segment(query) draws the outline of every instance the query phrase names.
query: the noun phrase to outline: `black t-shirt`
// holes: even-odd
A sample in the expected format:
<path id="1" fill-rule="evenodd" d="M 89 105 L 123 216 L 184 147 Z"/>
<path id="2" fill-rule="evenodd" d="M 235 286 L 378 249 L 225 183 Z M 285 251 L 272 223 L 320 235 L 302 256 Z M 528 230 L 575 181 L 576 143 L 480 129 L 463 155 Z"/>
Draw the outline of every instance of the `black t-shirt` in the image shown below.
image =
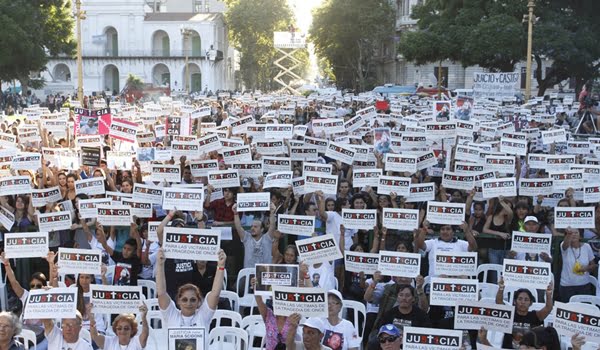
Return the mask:
<path id="1" fill-rule="evenodd" d="M 202 291 L 202 287 L 198 283 L 200 276 L 195 261 L 191 260 L 175 259 L 166 259 L 164 267 L 167 287 L 167 292 L 172 299 L 176 301 L 177 291 L 179 287 L 187 283 L 192 283 L 198 286 Z"/>
<path id="2" fill-rule="evenodd" d="M 426 313 L 416 306 L 413 306 L 411 312 L 406 314 L 401 313 L 398 307 L 395 307 L 384 314 L 381 321 L 380 325 L 393 324 L 400 329 L 406 326 L 409 327 L 431 327 L 431 322 L 429 318 Z"/>
<path id="3" fill-rule="evenodd" d="M 142 263 L 140 258 L 135 254 L 129 258 L 124 258 L 121 252 L 113 251 L 113 253 L 111 256 L 117 265 L 115 272 L 114 280 L 113 284 L 120 285 L 126 285 L 137 286 L 138 276 L 142 270 Z M 123 270 L 127 270 L 126 272 Z"/>
<path id="4" fill-rule="evenodd" d="M 189 282 L 193 283 L 198 286 L 203 296 L 206 296 L 212 289 L 213 284 L 216 273 L 217 268 L 216 264 L 212 263 L 208 263 L 204 274 L 201 274 L 198 270 L 198 275 L 197 284 L 194 279 Z"/>
<path id="5" fill-rule="evenodd" d="M 538 318 L 536 311 L 529 311 L 526 316 L 522 316 L 515 312 L 514 320 L 513 325 L 513 330 L 512 334 L 506 334 L 504 335 L 502 347 L 509 349 L 518 348 L 518 345 L 522 338 L 524 334 L 528 332 L 532 328 L 542 325 L 543 321 Z M 513 344 L 513 340 L 517 346 L 515 347 Z"/>

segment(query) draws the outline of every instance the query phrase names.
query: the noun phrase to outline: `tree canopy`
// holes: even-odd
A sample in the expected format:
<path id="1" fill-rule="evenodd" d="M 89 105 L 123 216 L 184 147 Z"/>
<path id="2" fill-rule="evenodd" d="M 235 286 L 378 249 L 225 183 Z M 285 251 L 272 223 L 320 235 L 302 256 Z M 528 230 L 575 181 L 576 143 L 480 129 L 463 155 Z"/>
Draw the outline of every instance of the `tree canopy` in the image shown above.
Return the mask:
<path id="1" fill-rule="evenodd" d="M 29 86 L 42 87 L 43 81 L 30 78 L 30 72 L 43 71 L 50 57 L 62 54 L 73 55 L 76 44 L 73 37 L 73 20 L 69 1 L 61 0 L 0 0 L 0 26 L 4 31 L 4 35 L 0 36 L 0 80 L 20 80 L 24 93 Z"/>
<path id="2" fill-rule="evenodd" d="M 418 64 L 430 63 L 448 59 L 459 62 L 464 66 L 478 65 L 491 71 L 513 71 L 517 62 L 526 60 L 527 24 L 522 15 L 527 14 L 527 0 L 429 0 L 413 8 L 413 18 L 418 20 L 418 31 L 405 31 L 401 36 L 399 51 L 405 58 Z M 537 19 L 533 33 L 533 58 L 537 65 L 534 75 L 539 87 L 537 95 L 543 95 L 546 89 L 566 79 L 575 78 L 577 82 L 577 90 L 587 80 L 597 77 L 600 71 L 600 47 L 594 38 L 600 37 L 600 22 L 597 17 L 600 12 L 600 2 L 596 0 L 535 0 L 534 15 Z M 546 58 L 552 60 L 552 64 L 543 72 L 542 64 Z"/>
<path id="3" fill-rule="evenodd" d="M 383 42 L 392 40 L 394 33 L 394 10 L 387 0 L 326 0 L 323 5 L 314 11 L 312 25 L 309 32 L 311 40 L 319 57 L 327 59 L 330 64 L 336 79 L 338 87 L 358 89 L 362 91 L 371 87 L 376 83 L 374 67 L 378 60 L 378 52 Z"/>

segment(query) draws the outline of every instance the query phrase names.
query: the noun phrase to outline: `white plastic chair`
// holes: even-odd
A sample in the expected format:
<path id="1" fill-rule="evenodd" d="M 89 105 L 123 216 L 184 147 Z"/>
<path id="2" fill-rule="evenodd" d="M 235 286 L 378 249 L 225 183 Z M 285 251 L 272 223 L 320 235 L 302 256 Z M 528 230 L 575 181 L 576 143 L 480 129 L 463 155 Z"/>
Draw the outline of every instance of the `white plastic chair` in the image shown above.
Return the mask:
<path id="1" fill-rule="evenodd" d="M 220 298 L 228 299 L 227 300 L 232 310 L 239 313 L 240 300 L 238 294 L 234 292 L 224 290 L 220 292 Z"/>
<path id="2" fill-rule="evenodd" d="M 240 328 L 232 327 L 219 327 L 212 330 L 208 335 L 209 345 L 209 350 L 248 350 L 248 336 L 247 332 Z"/>
<path id="3" fill-rule="evenodd" d="M 259 347 L 254 347 L 254 343 L 257 338 L 260 338 L 262 342 L 266 335 L 266 327 L 261 315 L 250 315 L 242 318 L 241 328 L 247 332 L 249 337 L 249 341 L 248 350 L 259 350 L 263 348 Z"/>
<path id="4" fill-rule="evenodd" d="M 85 340 L 90 344 L 92 344 L 92 341 L 90 331 L 84 328 L 81 328 L 80 332 L 79 337 Z"/>
<path id="5" fill-rule="evenodd" d="M 577 302 L 582 303 L 595 305 L 596 307 L 600 308 L 600 297 L 589 295 L 575 295 L 570 298 L 569 303 Z"/>
<path id="6" fill-rule="evenodd" d="M 25 329 L 22 329 L 20 333 L 18 335 L 14 335 L 16 339 L 22 342 L 26 350 L 30 349 L 30 343 L 34 345 L 33 346 L 32 349 L 36 350 L 38 348 L 36 347 L 37 341 L 37 337 L 34 331 Z"/>
<path id="7" fill-rule="evenodd" d="M 344 319 L 348 319 L 349 317 L 348 313 L 352 313 L 353 317 L 353 324 L 356 331 L 361 344 L 364 336 L 365 327 L 366 319 L 366 307 L 363 303 L 351 300 L 342 300 L 342 314 Z"/>
<path id="8" fill-rule="evenodd" d="M 242 317 L 238 312 L 218 309 L 215 312 L 211 323 L 215 322 L 214 328 L 222 327 L 222 323 L 224 319 L 230 320 L 232 327 L 240 328 L 242 323 Z"/>
<path id="9" fill-rule="evenodd" d="M 589 282 L 594 286 L 595 294 L 596 296 L 600 297 L 600 284 L 597 278 L 591 275 L 589 275 L 588 278 L 589 278 Z"/>
<path id="10" fill-rule="evenodd" d="M 0 298 L 1 310 L 3 311 L 7 310 L 8 306 L 7 289 L 6 283 L 7 279 L 6 274 L 3 267 L 0 270 Z"/>
<path id="11" fill-rule="evenodd" d="M 154 281 L 148 280 L 138 279 L 138 286 L 142 287 L 142 289 L 143 293 L 147 300 L 148 299 L 152 299 L 157 298 L 157 294 L 156 290 L 157 290 L 156 284 Z"/>
<path id="12" fill-rule="evenodd" d="M 245 268 L 239 271 L 236 283 L 236 291 L 239 298 L 239 310 L 243 307 L 251 307 L 256 304 L 255 302 L 254 295 L 250 282 L 255 274 L 255 268 Z"/>
<path id="13" fill-rule="evenodd" d="M 147 345 L 145 350 L 159 350 L 168 349 L 168 334 L 167 329 L 162 328 L 156 329 L 150 328 L 149 333 L 149 337 Z"/>
<path id="14" fill-rule="evenodd" d="M 534 300 L 532 300 L 532 303 L 540 302 L 544 302 L 544 300 L 538 300 L 538 293 L 536 289 L 527 287 L 507 286 L 504 291 L 503 298 L 511 305 L 513 304 L 514 296 L 515 292 L 520 289 L 525 289 L 529 290 L 532 294 L 534 298 Z"/>
<path id="15" fill-rule="evenodd" d="M 146 306 L 147 306 L 149 311 L 155 310 L 159 310 L 158 298 L 152 298 L 150 299 L 146 299 L 143 301 Z"/>
<path id="16" fill-rule="evenodd" d="M 162 329 L 164 325 L 164 321 L 163 320 L 161 311 L 157 310 L 149 310 L 147 313 L 146 317 L 150 328 L 155 329 Z"/>
<path id="17" fill-rule="evenodd" d="M 477 276 L 480 282 L 489 283 L 488 277 L 489 278 L 490 276 L 490 271 L 495 271 L 496 273 L 497 279 L 499 280 L 502 273 L 503 267 L 502 265 L 496 264 L 482 264 L 478 266 L 477 271 Z M 482 278 L 480 278 L 481 273 L 482 274 L 483 274 Z"/>

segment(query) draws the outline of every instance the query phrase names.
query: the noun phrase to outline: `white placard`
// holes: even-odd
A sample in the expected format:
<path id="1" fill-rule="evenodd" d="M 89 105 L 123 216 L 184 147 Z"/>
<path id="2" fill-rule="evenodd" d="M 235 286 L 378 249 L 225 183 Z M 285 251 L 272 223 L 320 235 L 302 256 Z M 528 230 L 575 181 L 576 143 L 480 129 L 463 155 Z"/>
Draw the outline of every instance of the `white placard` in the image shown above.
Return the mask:
<path id="1" fill-rule="evenodd" d="M 305 317 L 326 317 L 328 308 L 327 305 L 327 291 L 320 288 L 304 288 L 277 286 L 273 286 L 273 311 L 276 316 L 289 316 L 295 313 L 301 314 Z"/>
<path id="2" fill-rule="evenodd" d="M 181 181 L 180 166 L 178 165 L 170 165 L 156 164 L 152 164 L 151 167 L 151 178 L 150 176 L 151 181 L 177 183 Z"/>
<path id="3" fill-rule="evenodd" d="M 346 229 L 357 229 L 372 230 L 377 223 L 377 209 L 356 209 L 342 208 L 342 216 L 343 224 Z"/>
<path id="4" fill-rule="evenodd" d="M 501 196 L 508 197 L 513 197 L 517 195 L 517 183 L 516 178 L 512 177 L 510 178 L 486 179 L 481 181 L 482 185 L 483 198 L 486 199 L 497 198 Z"/>
<path id="5" fill-rule="evenodd" d="M 555 228 L 561 229 L 572 228 L 593 229 L 595 226 L 595 211 L 594 207 L 555 207 L 554 212 Z"/>
<path id="6" fill-rule="evenodd" d="M 554 303 L 553 316 L 553 326 L 559 334 L 571 338 L 575 333 L 585 337 L 585 340 L 591 342 L 600 343 L 600 313 L 597 308 L 558 302 L 558 301 Z"/>
<path id="7" fill-rule="evenodd" d="M 218 261 L 218 255 L 220 248 L 220 230 L 197 229 L 191 228 L 165 227 L 163 234 L 163 242 L 162 246 L 164 250 L 166 258 L 171 259 L 203 260 L 208 261 Z"/>
<path id="8" fill-rule="evenodd" d="M 64 230 L 70 230 L 72 224 L 71 215 L 71 211 L 62 211 L 58 212 L 52 212 L 43 214 L 41 213 L 37 214 L 38 220 L 38 226 L 41 232 L 50 232 Z"/>
<path id="9" fill-rule="evenodd" d="M 515 172 L 516 162 L 515 157 L 510 156 L 490 155 L 486 155 L 485 160 L 486 170 L 497 171 L 504 174 L 514 174 Z"/>
<path id="10" fill-rule="evenodd" d="M 355 188 L 362 188 L 368 186 L 375 188 L 379 185 L 379 178 L 382 174 L 382 169 L 357 169 L 353 171 L 353 179 L 352 186 Z"/>
<path id="11" fill-rule="evenodd" d="M 419 209 L 383 208 L 383 212 L 382 225 L 389 229 L 396 229 L 406 231 L 411 231 L 419 227 Z"/>
<path id="12" fill-rule="evenodd" d="M 600 202 L 600 185 L 585 185 L 583 191 L 583 195 L 584 195 L 583 199 L 584 203 L 589 204 L 594 204 Z"/>
<path id="13" fill-rule="evenodd" d="M 292 184 L 293 175 L 293 171 L 284 171 L 280 172 L 276 172 L 268 174 L 264 177 L 263 189 L 276 188 L 286 188 Z"/>
<path id="14" fill-rule="evenodd" d="M 266 156 L 262 157 L 263 163 L 263 174 L 268 174 L 278 172 L 287 171 L 291 171 L 292 165 L 291 158 L 283 157 L 274 157 Z"/>
<path id="15" fill-rule="evenodd" d="M 408 197 L 406 199 L 407 202 L 422 202 L 433 201 L 435 198 L 435 183 L 431 182 L 430 183 L 410 184 Z"/>
<path id="16" fill-rule="evenodd" d="M 262 155 L 281 155 L 286 153 L 287 148 L 283 140 L 267 140 L 263 141 L 258 141 L 253 144 L 256 146 L 256 152 Z"/>
<path id="17" fill-rule="evenodd" d="M 550 264 L 546 262 L 540 262 L 519 260 L 505 259 L 503 263 L 503 277 L 504 281 L 507 286 L 524 287 L 528 287 L 545 290 L 550 282 L 552 277 Z"/>
<path id="18" fill-rule="evenodd" d="M 477 275 L 477 270 L 478 252 L 445 252 L 439 250 L 435 252 L 435 271 L 436 275 L 455 276 L 473 276 Z"/>
<path id="19" fill-rule="evenodd" d="M 194 347 L 191 349 L 200 350 L 205 350 L 207 341 L 206 336 L 206 329 L 202 327 L 180 327 L 178 328 L 168 328 L 167 331 L 168 346 L 168 350 L 178 350 L 185 349 L 185 346 L 189 345 Z"/>
<path id="20" fill-rule="evenodd" d="M 107 166 L 109 169 L 128 170 L 132 169 L 133 162 L 132 158 L 136 155 L 132 152 L 108 151 L 107 154 Z"/>
<path id="21" fill-rule="evenodd" d="M 514 98 L 515 94 L 519 91 L 520 75 L 518 72 L 503 72 L 499 73 L 479 72 L 474 72 L 473 81 L 473 95 L 476 99 L 489 98 L 487 99 L 501 100 L 504 98 Z"/>
<path id="22" fill-rule="evenodd" d="M 236 163 L 231 164 L 231 169 L 237 170 L 241 178 L 247 178 L 245 179 L 251 178 L 255 180 L 253 181 L 258 181 L 259 177 L 263 175 L 263 165 L 262 161 L 250 161 L 252 162 Z"/>
<path id="23" fill-rule="evenodd" d="M 462 330 L 448 330 L 428 328 L 404 327 L 402 341 L 402 350 L 457 350 L 461 349 L 462 343 L 462 338 L 463 334 Z"/>
<path id="24" fill-rule="evenodd" d="M 265 296 L 272 296 L 272 286 L 283 286 L 298 287 L 299 265 L 273 264 L 256 264 L 255 269 L 256 283 L 253 294 Z"/>
<path id="25" fill-rule="evenodd" d="M 314 216 L 300 215 L 293 215 L 279 214 L 277 217 L 277 229 L 282 233 L 287 234 L 291 234 L 301 236 L 312 236 L 315 230 L 315 222 L 316 218 Z"/>
<path id="26" fill-rule="evenodd" d="M 554 143 L 559 143 L 566 142 L 566 130 L 561 128 L 562 129 L 554 129 L 546 131 L 541 131 L 541 136 L 542 142 L 544 145 L 548 145 Z"/>
<path id="27" fill-rule="evenodd" d="M 482 326 L 489 331 L 496 331 L 501 333 L 512 334 L 513 328 L 513 316 L 515 311 L 515 307 L 511 305 L 507 305 L 474 301 L 476 302 L 457 302 L 455 309 L 455 322 L 454 326 L 456 329 L 473 330 L 480 330 Z"/>
<path id="28" fill-rule="evenodd" d="M 295 241 L 299 254 L 299 260 L 308 264 L 316 264 L 343 258 L 343 256 L 332 234 L 325 234 L 325 235 L 303 239 Z"/>
<path id="29" fill-rule="evenodd" d="M 176 140 L 171 141 L 171 154 L 174 159 L 180 159 L 183 155 L 188 159 L 197 159 L 200 157 L 199 146 L 198 141 L 194 139 L 190 141 Z"/>
<path id="30" fill-rule="evenodd" d="M 270 192 L 250 192 L 248 193 L 238 193 L 237 198 L 237 212 L 262 211 L 270 211 Z"/>
<path id="31" fill-rule="evenodd" d="M 0 225 L 8 231 L 10 231 L 15 221 L 15 217 L 13 213 L 9 210 L 5 208 L 2 206 L 0 206 Z"/>
<path id="32" fill-rule="evenodd" d="M 100 275 L 101 273 L 102 257 L 102 251 L 95 249 L 76 249 L 59 247 L 58 252 L 58 265 L 61 274 L 81 274 Z"/>
<path id="33" fill-rule="evenodd" d="M 41 153 L 34 153 L 29 152 L 25 153 L 20 153 L 12 158 L 11 170 L 27 170 L 36 171 L 41 167 L 41 163 L 42 157 Z"/>
<path id="34" fill-rule="evenodd" d="M 427 203 L 427 211 L 426 218 L 430 223 L 439 224 L 461 225 L 465 219 L 465 203 L 452 203 L 431 201 Z"/>
<path id="35" fill-rule="evenodd" d="M 379 178 L 379 183 L 377 189 L 377 194 L 383 194 L 390 195 L 393 191 L 398 196 L 408 197 L 410 191 L 411 183 L 411 179 L 408 177 L 403 177 L 389 176 L 381 175 Z"/>
<path id="36" fill-rule="evenodd" d="M 119 314 L 123 313 L 138 314 L 143 299 L 142 286 L 125 286 L 109 285 L 93 284 L 90 286 L 91 294 L 90 302 L 93 306 L 93 312 L 100 314 Z"/>
<path id="37" fill-rule="evenodd" d="M 4 236 L 4 244 L 5 258 L 9 259 L 14 258 L 35 258 L 46 257 L 49 250 L 48 232 L 27 232 L 25 233 L 6 233 Z"/>
<path id="38" fill-rule="evenodd" d="M 201 184 L 199 188 L 175 187 L 163 188 L 163 201 L 162 207 L 166 210 L 173 210 L 177 207 L 177 210 L 196 211 L 202 211 L 204 203 L 204 189 Z"/>
<path id="39" fill-rule="evenodd" d="M 224 170 L 222 171 L 214 171 L 208 173 L 208 183 L 215 188 L 230 188 L 234 187 L 236 188 L 240 186 L 240 177 L 237 170 Z"/>
<path id="40" fill-rule="evenodd" d="M 421 255 L 417 253 L 409 253 L 390 251 L 380 250 L 379 255 L 379 262 L 378 269 L 382 275 L 391 276 L 414 278 L 420 275 L 421 259 Z"/>
<path id="41" fill-rule="evenodd" d="M 345 164 L 352 165 L 354 157 L 357 152 L 352 148 L 347 145 L 339 144 L 341 143 L 330 142 L 326 149 L 325 156 L 335 160 L 338 160 Z"/>
<path id="42" fill-rule="evenodd" d="M 130 198 L 122 198 L 122 205 L 131 207 L 131 215 L 137 218 L 151 218 L 153 215 L 153 203 L 149 201 L 137 200 Z M 166 210 L 167 208 L 162 207 Z"/>
<path id="43" fill-rule="evenodd" d="M 31 182 L 31 178 L 28 176 L 13 176 L 11 177 L 5 177 L 0 180 L 0 195 L 3 196 L 25 194 L 30 194 L 32 191 Z"/>
<path id="44" fill-rule="evenodd" d="M 467 279 L 445 278 L 434 277 L 431 279 L 430 298 L 430 305 L 447 306 L 455 306 L 455 302 L 474 301 L 478 301 L 479 298 L 478 293 L 478 279 Z"/>
<path id="45" fill-rule="evenodd" d="M 204 177 L 208 176 L 208 172 L 218 170 L 218 160 L 204 160 L 202 161 L 192 161 L 189 163 L 193 178 L 194 177 Z"/>
<path id="46" fill-rule="evenodd" d="M 291 139 L 293 136 L 293 132 L 294 126 L 291 124 L 267 124 L 265 127 L 265 139 Z"/>
<path id="47" fill-rule="evenodd" d="M 447 171 L 443 171 L 442 184 L 445 188 L 453 189 L 457 189 L 469 191 L 473 189 L 475 180 L 475 175 L 469 174 L 459 174 Z"/>
<path id="48" fill-rule="evenodd" d="M 561 192 L 565 191 L 570 188 L 576 189 L 582 189 L 584 184 L 583 177 L 583 172 L 579 170 L 566 170 L 559 172 L 549 172 L 549 178 L 553 180 L 553 192 Z"/>
<path id="49" fill-rule="evenodd" d="M 251 152 L 250 145 L 242 145 L 244 146 L 232 148 L 222 151 L 223 155 L 223 159 L 226 164 L 230 164 L 244 162 L 248 162 L 252 161 L 252 156 Z"/>
<path id="50" fill-rule="evenodd" d="M 540 195 L 544 195 L 549 193 L 553 193 L 553 179 L 541 178 L 539 179 L 520 179 L 519 184 L 519 188 L 518 192 L 520 196 L 529 196 L 536 197 Z"/>
<path id="51" fill-rule="evenodd" d="M 101 225 L 106 226 L 129 226 L 132 221 L 132 210 L 130 206 L 104 205 L 97 205 L 97 220 Z"/>
<path id="52" fill-rule="evenodd" d="M 210 134 L 204 137 L 203 137 L 198 140 L 199 147 L 199 151 L 201 154 L 204 153 L 208 153 L 214 151 L 220 150 L 222 147 L 221 143 L 219 139 L 219 136 L 215 134 Z"/>
<path id="53" fill-rule="evenodd" d="M 527 154 L 527 145 L 528 141 L 526 140 L 509 139 L 502 137 L 500 145 L 500 151 L 509 154 L 524 156 Z"/>
<path id="54" fill-rule="evenodd" d="M 369 253 L 349 251 L 347 249 L 344 253 L 345 257 L 345 261 L 344 265 L 346 271 L 354 272 L 358 273 L 362 272 L 366 275 L 372 275 L 378 270 L 379 266 L 379 254 L 375 253 Z"/>
<path id="55" fill-rule="evenodd" d="M 548 253 L 546 254 L 551 255 L 552 235 L 548 234 L 528 233 L 529 232 L 512 231 L 512 241 L 511 250 L 517 252 L 524 253 L 539 254 L 543 252 Z"/>
<path id="56" fill-rule="evenodd" d="M 104 205 L 108 206 L 111 205 L 112 201 L 110 198 L 94 198 L 90 199 L 78 199 L 78 206 L 79 214 L 82 219 L 91 219 L 97 217 L 97 205 Z"/>
<path id="57" fill-rule="evenodd" d="M 161 205 L 163 198 L 163 192 L 164 188 L 163 187 L 147 185 L 136 183 L 134 185 L 133 194 L 132 198 L 135 200 L 149 201 L 150 203 Z"/>
<path id="58" fill-rule="evenodd" d="M 68 319 L 73 319 L 76 317 L 77 305 L 77 288 L 72 288 L 62 287 L 64 288 L 40 289 L 30 290 L 28 297 L 24 307 L 24 314 L 23 319 L 59 319 L 63 318 Z"/>
<path id="59" fill-rule="evenodd" d="M 105 186 L 104 179 L 100 177 L 94 177 L 92 178 L 84 179 L 75 181 L 75 190 L 76 194 L 85 194 L 89 196 L 105 194 Z"/>
<path id="60" fill-rule="evenodd" d="M 306 193 L 310 193 L 318 191 L 321 191 L 326 194 L 337 194 L 338 175 L 329 175 L 318 173 L 311 173 L 309 174 L 305 174 L 304 179 L 304 190 Z"/>
<path id="61" fill-rule="evenodd" d="M 418 156 L 416 155 L 406 155 L 398 154 L 386 153 L 385 158 L 385 171 L 404 172 L 408 172 L 412 174 L 416 172 L 417 168 Z"/>
<path id="62" fill-rule="evenodd" d="M 313 147 L 305 146 L 290 146 L 290 156 L 291 160 L 296 161 L 317 161 L 318 157 L 319 157 L 317 149 Z"/>

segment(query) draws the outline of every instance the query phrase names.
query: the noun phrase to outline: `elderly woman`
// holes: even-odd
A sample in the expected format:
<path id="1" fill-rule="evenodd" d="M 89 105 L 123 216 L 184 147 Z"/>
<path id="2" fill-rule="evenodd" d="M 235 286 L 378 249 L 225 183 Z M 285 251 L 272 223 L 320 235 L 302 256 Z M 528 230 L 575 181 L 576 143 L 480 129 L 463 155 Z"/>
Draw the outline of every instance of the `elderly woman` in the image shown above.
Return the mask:
<path id="1" fill-rule="evenodd" d="M 14 336 L 21 332 L 21 324 L 17 316 L 12 313 L 8 312 L 0 312 L 0 350 L 23 350 L 24 346 L 18 342 L 14 340 Z"/>
<path id="2" fill-rule="evenodd" d="M 178 309 L 166 290 L 166 282 L 164 266 L 166 259 L 162 248 L 157 251 L 157 264 L 156 281 L 159 307 L 165 322 L 164 328 L 173 327 L 204 327 L 208 329 L 213 316 L 217 308 L 221 290 L 222 290 L 225 270 L 226 255 L 222 248 L 219 252 L 218 257 L 217 271 L 215 275 L 211 292 L 203 298 L 198 287 L 190 283 L 185 284 L 179 287 L 176 298 Z"/>
<path id="3" fill-rule="evenodd" d="M 119 350 L 123 349 L 132 350 L 143 350 L 146 346 L 149 333 L 149 328 L 146 316 L 148 309 L 146 305 L 141 305 L 139 309 L 141 313 L 142 325 L 141 333 L 138 333 L 138 324 L 134 314 L 122 314 L 118 315 L 111 326 L 116 336 L 105 336 L 97 332 L 95 319 L 92 317 L 91 326 L 91 336 L 95 343 L 101 348 L 105 350 Z"/>

